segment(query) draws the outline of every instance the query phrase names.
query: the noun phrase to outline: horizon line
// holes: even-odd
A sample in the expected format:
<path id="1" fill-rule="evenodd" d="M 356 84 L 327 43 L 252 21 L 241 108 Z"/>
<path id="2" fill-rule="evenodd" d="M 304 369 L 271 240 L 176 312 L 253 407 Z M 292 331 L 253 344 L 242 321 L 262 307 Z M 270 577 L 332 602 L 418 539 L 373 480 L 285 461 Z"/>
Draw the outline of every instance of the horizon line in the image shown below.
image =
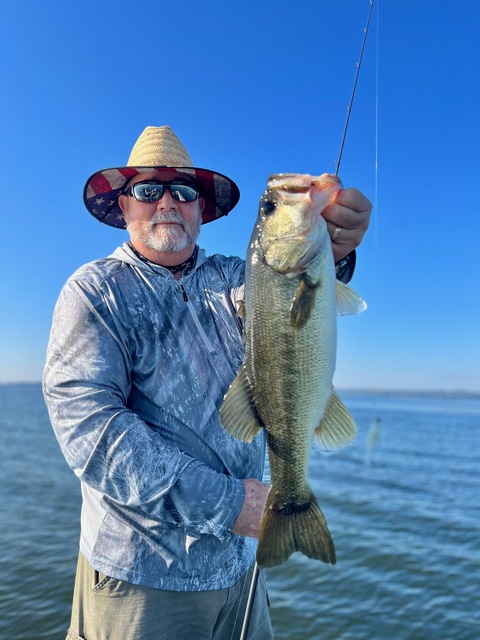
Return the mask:
<path id="1" fill-rule="evenodd" d="M 376 394 L 385 395 L 389 394 L 402 395 L 419 395 L 450 396 L 467 396 L 480 397 L 480 390 L 472 390 L 459 388 L 455 389 L 427 388 L 413 388 L 397 387 L 393 388 L 377 387 L 336 387 L 335 388 L 338 393 L 367 394 Z M 22 381 L 0 381 L 0 386 L 40 385 L 43 384 L 41 380 L 26 380 Z"/>

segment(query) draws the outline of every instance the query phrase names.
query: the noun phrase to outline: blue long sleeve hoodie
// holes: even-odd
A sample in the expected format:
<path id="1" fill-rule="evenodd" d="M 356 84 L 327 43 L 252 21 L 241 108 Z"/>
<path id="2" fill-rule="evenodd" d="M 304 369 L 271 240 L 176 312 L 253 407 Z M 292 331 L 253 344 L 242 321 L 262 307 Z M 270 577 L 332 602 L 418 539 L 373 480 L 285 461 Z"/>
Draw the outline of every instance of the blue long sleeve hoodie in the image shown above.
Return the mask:
<path id="1" fill-rule="evenodd" d="M 92 567 L 113 578 L 150 587 L 180 591 L 212 590 L 232 586 L 254 562 L 257 541 L 232 534 L 230 530 L 241 509 L 244 496 L 242 478 L 262 476 L 265 452 L 264 434 L 245 444 L 228 435 L 220 424 L 218 412 L 223 398 L 241 363 L 244 351 L 235 308 L 243 293 L 244 261 L 217 255 L 209 257 L 200 249 L 194 269 L 177 281 L 164 267 L 140 260 L 125 243 L 109 257 L 86 264 L 70 277 L 62 290 L 55 309 L 43 381 L 44 395 L 53 428 L 66 460 L 81 481 L 83 499 L 80 548 Z"/>

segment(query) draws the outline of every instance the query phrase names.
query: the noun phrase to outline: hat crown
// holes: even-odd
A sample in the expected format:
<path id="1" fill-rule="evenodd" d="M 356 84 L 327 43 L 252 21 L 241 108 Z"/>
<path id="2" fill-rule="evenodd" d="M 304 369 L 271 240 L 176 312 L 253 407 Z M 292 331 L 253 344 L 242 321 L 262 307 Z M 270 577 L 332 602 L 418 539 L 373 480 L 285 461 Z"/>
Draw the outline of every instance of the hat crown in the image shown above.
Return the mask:
<path id="1" fill-rule="evenodd" d="M 170 127 L 166 126 L 156 127 L 150 126 L 145 128 L 135 144 L 128 160 L 127 166 L 150 167 L 168 166 L 175 167 L 192 167 L 193 163 L 191 157 L 182 143 Z"/>

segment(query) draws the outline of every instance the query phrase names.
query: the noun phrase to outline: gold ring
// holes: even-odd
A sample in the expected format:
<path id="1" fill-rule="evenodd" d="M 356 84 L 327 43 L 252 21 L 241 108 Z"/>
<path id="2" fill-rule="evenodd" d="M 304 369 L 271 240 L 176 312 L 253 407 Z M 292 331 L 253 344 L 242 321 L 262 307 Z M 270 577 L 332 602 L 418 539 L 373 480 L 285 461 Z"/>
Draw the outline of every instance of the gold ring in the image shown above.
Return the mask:
<path id="1" fill-rule="evenodd" d="M 331 237 L 332 242 L 333 241 L 336 241 L 340 235 L 342 228 L 338 227 L 334 230 L 334 231 Z"/>

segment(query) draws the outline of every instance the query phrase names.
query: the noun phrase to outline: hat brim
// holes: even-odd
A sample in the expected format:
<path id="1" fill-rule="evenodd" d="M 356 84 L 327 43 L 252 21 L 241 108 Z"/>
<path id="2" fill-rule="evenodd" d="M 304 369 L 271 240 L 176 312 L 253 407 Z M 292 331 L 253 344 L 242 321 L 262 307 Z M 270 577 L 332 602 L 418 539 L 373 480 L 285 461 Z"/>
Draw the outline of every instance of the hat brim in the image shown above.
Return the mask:
<path id="1" fill-rule="evenodd" d="M 206 201 L 202 214 L 202 224 L 210 222 L 228 214 L 239 201 L 240 193 L 238 187 L 232 180 L 220 173 L 201 168 L 191 167 L 177 167 L 153 166 L 145 167 L 138 166 L 136 167 L 121 167 L 102 170 L 94 173 L 87 181 L 84 188 L 83 197 L 86 208 L 97 220 L 112 227 L 121 228 L 126 228 L 123 214 L 118 204 L 118 197 L 122 192 L 125 185 L 129 180 L 141 173 L 162 169 L 162 171 L 170 170 L 174 173 L 184 173 L 194 180 L 198 185 L 201 197 Z"/>

